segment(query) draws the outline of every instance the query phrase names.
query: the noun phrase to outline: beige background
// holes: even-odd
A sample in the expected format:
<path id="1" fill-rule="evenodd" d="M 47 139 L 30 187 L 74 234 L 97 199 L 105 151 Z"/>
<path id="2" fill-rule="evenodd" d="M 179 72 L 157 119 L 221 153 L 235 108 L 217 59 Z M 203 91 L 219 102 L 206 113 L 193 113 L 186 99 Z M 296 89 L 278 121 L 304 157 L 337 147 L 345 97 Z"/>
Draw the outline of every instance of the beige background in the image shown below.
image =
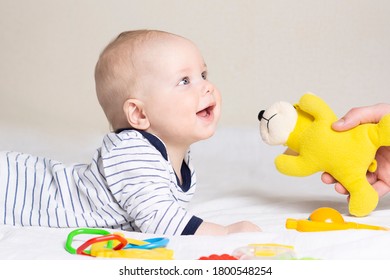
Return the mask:
<path id="1" fill-rule="evenodd" d="M 100 135 L 108 131 L 108 125 L 95 97 L 93 76 L 94 66 L 100 52 L 107 43 L 121 31 L 140 28 L 161 29 L 182 35 L 194 41 L 202 51 L 209 67 L 210 78 L 223 93 L 223 109 L 222 126 L 257 126 L 257 112 L 277 100 L 295 102 L 305 92 L 310 91 L 323 97 L 340 116 L 351 107 L 389 101 L 390 45 L 390 0 L 328 0 L 324 1 L 308 0 L 303 1 L 253 0 L 145 0 L 141 1 L 121 0 L 24 0 L 0 0 L 0 122 L 11 127 L 18 126 L 26 129 L 27 133 L 38 130 L 47 132 L 55 138 L 80 138 L 88 147 L 97 143 L 88 142 L 87 135 Z M 27 145 L 22 141 L 20 146 Z"/>

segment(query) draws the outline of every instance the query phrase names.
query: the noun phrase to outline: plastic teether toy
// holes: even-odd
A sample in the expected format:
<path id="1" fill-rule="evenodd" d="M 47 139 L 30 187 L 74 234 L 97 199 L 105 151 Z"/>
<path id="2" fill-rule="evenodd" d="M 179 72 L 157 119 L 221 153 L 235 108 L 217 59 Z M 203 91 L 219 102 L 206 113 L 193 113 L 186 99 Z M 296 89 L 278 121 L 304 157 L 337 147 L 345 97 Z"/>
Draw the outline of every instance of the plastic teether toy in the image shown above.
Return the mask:
<path id="1" fill-rule="evenodd" d="M 292 219 L 290 218 L 286 220 L 286 229 L 296 229 L 297 231 L 304 232 L 327 231 L 336 230 L 357 229 L 380 230 L 384 230 L 388 231 L 390 229 L 383 227 L 357 223 L 353 222 L 345 222 L 341 214 L 335 209 L 326 207 L 315 209 L 312 213 L 307 220 L 302 219 L 300 220 Z"/>
<path id="2" fill-rule="evenodd" d="M 250 244 L 247 246 L 236 249 L 232 254 L 235 258 L 242 260 L 254 260 L 258 259 L 279 260 L 294 259 L 296 258 L 293 246 L 278 244 L 271 243 L 269 244 Z"/>
<path id="3" fill-rule="evenodd" d="M 151 259 L 156 260 L 166 260 L 173 259 L 174 251 L 166 248 L 165 248 L 169 241 L 169 239 L 161 237 L 162 238 L 152 238 L 143 240 L 139 240 L 130 238 L 125 238 L 122 233 L 111 233 L 108 231 L 100 229 L 80 228 L 70 232 L 66 241 L 65 248 L 69 253 L 90 256 L 94 257 L 115 258 Z M 74 238 L 80 234 L 91 235 L 98 235 L 98 237 L 91 238 L 86 241 L 76 249 L 72 245 Z"/>

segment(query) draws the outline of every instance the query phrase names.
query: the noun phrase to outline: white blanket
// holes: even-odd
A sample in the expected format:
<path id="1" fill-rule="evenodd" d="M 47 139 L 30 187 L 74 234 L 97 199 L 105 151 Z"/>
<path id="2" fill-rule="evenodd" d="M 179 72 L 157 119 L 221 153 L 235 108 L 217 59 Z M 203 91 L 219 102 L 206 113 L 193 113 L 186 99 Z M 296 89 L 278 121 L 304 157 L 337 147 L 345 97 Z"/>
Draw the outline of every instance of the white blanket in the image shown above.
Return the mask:
<path id="1" fill-rule="evenodd" d="M 198 176 L 198 188 L 190 208 L 193 213 L 205 220 L 222 224 L 227 224 L 242 220 L 249 220 L 259 225 L 264 230 L 260 233 L 242 233 L 225 236 L 181 236 L 169 237 L 168 248 L 174 250 L 174 259 L 179 260 L 193 260 L 213 254 L 230 254 L 237 248 L 254 243 L 274 243 L 293 246 L 297 258 L 310 258 L 328 260 L 339 260 L 390 259 L 390 232 L 369 230 L 346 230 L 323 232 L 299 232 L 285 228 L 286 218 L 307 219 L 311 212 L 320 207 L 331 207 L 341 212 L 345 220 L 381 226 L 390 226 L 390 202 L 389 197 L 382 198 L 376 210 L 369 217 L 357 218 L 348 215 L 346 197 L 336 193 L 332 186 L 323 185 L 318 174 L 309 177 L 299 178 L 288 177 L 278 173 L 273 164 L 274 157 L 284 150 L 280 147 L 270 147 L 262 143 L 256 126 L 249 128 L 220 128 L 212 139 L 194 145 L 193 150 Z M 85 259 L 90 257 L 70 254 L 63 248 L 68 234 L 72 229 L 17 227 L 0 225 L 0 260 L 32 259 L 43 260 L 70 260 Z M 56 143 L 42 147 L 42 135 L 24 134 L 19 131 L 2 138 L 0 144 L 7 149 L 13 148 L 9 141 L 16 145 L 21 134 L 32 139 L 27 152 L 43 152 L 47 155 L 60 153 L 60 159 L 70 159 L 72 153 L 78 154 L 77 160 L 87 154 L 83 145 L 73 138 L 74 144 L 65 143 L 72 149 L 53 152 L 55 148 L 68 139 L 63 139 Z M 141 239 L 152 237 L 152 235 L 129 232 L 124 232 L 126 237 Z M 80 236 L 75 242 L 82 242 L 84 237 Z"/>

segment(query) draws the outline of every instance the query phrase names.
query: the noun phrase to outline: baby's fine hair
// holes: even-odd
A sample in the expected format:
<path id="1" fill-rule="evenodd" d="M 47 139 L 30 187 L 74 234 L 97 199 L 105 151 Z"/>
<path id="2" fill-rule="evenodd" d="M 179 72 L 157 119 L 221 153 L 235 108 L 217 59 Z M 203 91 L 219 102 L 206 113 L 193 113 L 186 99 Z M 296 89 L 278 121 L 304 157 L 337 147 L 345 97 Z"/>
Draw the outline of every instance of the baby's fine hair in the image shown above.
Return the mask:
<path id="1" fill-rule="evenodd" d="M 142 45 L 156 38 L 161 38 L 161 36 L 177 36 L 164 31 L 154 30 L 135 30 L 133 31 L 126 31 L 121 33 L 112 41 L 107 45 L 100 55 L 95 68 L 95 82 L 97 98 L 108 120 L 111 127 L 114 131 L 121 128 L 127 128 L 129 125 L 123 110 L 124 103 L 127 99 L 131 98 L 137 86 L 138 79 L 136 70 L 134 66 L 134 59 L 139 53 L 138 51 Z"/>

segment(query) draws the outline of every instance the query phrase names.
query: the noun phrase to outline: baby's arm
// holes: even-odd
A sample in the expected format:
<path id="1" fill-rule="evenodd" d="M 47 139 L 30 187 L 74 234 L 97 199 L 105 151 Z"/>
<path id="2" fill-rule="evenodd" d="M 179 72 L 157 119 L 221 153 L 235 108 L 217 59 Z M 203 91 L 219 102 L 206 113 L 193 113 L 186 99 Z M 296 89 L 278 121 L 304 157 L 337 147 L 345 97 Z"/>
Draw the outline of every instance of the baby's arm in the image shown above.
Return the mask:
<path id="1" fill-rule="evenodd" d="M 199 227 L 195 233 L 195 235 L 225 235 L 233 233 L 246 232 L 260 232 L 261 230 L 258 226 L 250 222 L 246 221 L 242 221 L 240 222 L 235 223 L 225 226 L 219 225 L 214 223 L 206 222 L 202 222 L 202 223 Z"/>

